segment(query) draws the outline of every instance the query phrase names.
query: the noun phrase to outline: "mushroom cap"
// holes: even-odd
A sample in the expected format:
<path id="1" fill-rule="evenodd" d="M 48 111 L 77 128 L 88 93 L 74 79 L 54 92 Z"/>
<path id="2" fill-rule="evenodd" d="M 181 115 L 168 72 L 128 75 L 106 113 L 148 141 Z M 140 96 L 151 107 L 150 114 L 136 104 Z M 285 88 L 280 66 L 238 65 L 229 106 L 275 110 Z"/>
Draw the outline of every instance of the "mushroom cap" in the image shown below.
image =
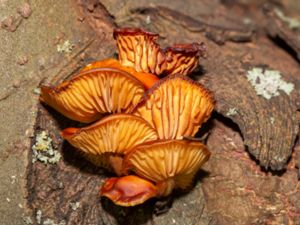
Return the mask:
<path id="1" fill-rule="evenodd" d="M 121 65 L 121 63 L 115 59 L 111 58 L 100 61 L 96 61 L 89 64 L 82 69 L 81 72 L 87 71 L 92 69 L 101 68 L 106 68 L 104 67 L 119 69 L 128 73 L 136 78 L 141 82 L 142 82 L 147 89 L 153 86 L 159 79 L 156 75 L 149 73 L 138 72 L 133 69 L 133 68 Z"/>
<path id="2" fill-rule="evenodd" d="M 165 69 L 164 74 L 169 74 L 167 75 L 175 74 L 180 73 L 178 74 L 186 75 L 192 72 L 199 64 L 199 57 L 201 56 L 205 56 L 206 49 L 204 43 L 194 43 L 190 44 L 177 44 L 172 46 L 165 49 L 164 48 L 164 53 L 166 57 Z"/>
<path id="3" fill-rule="evenodd" d="M 157 34 L 151 33 L 138 28 L 121 28 L 114 30 L 114 39 L 116 39 L 119 56 L 119 60 L 122 65 L 130 67 L 134 69 L 139 72 L 146 72 L 155 74 L 159 75 L 161 72 L 161 67 L 165 60 L 165 57 L 159 46 L 155 41 L 158 39 L 159 35 Z"/>
<path id="4" fill-rule="evenodd" d="M 133 115 L 125 114 L 113 114 L 115 115 L 110 115 L 89 126 L 82 128 L 68 128 L 64 129 L 61 133 L 62 137 L 66 139 L 70 144 L 84 152 L 90 154 L 96 155 L 100 155 L 104 153 L 110 153 L 122 155 L 127 153 L 131 148 L 144 142 L 152 141 L 157 139 L 157 134 L 155 130 L 143 119 L 139 117 Z"/>
<path id="5" fill-rule="evenodd" d="M 160 139 L 180 139 L 185 136 L 194 136 L 202 124 L 203 123 L 208 120 L 214 107 L 214 102 L 212 94 L 207 89 L 197 82 L 196 82 L 185 76 L 179 75 L 171 75 L 159 81 L 150 89 L 144 95 L 134 111 L 134 114 L 143 118 L 151 124 L 156 129 Z"/>
<path id="6" fill-rule="evenodd" d="M 160 140 L 141 144 L 133 149 L 129 154 L 125 156 L 123 163 L 123 168 L 125 173 L 132 171 L 141 177 L 154 182 L 157 184 L 159 195 L 164 196 L 170 194 L 173 188 L 187 189 L 191 186 L 195 175 L 203 164 L 209 159 L 210 153 L 206 146 L 199 142 L 183 140 Z"/>
<path id="7" fill-rule="evenodd" d="M 155 41 L 158 37 L 159 39 L 159 34 L 158 34 L 143 30 L 143 29 L 132 27 L 124 27 L 122 28 L 118 28 L 114 29 L 113 35 L 114 39 L 116 39 L 120 36 L 135 36 L 139 35 L 144 36 L 149 38 L 153 38 Z"/>
<path id="8" fill-rule="evenodd" d="M 100 118 L 105 114 L 112 113 L 130 113 L 134 107 L 138 102 L 145 91 L 144 85 L 138 80 L 125 71 L 113 68 L 98 68 L 96 69 L 88 70 L 81 73 L 77 76 L 70 80 L 66 81 L 55 87 L 42 86 L 41 91 L 40 100 L 46 103 L 67 117 L 74 120 L 87 123 L 92 122 Z"/>
<path id="9" fill-rule="evenodd" d="M 119 60 L 122 65 L 128 66 L 133 68 L 139 72 L 149 72 L 158 75 L 165 74 L 169 75 L 179 73 L 186 75 L 196 68 L 199 63 L 199 57 L 204 55 L 205 49 L 203 43 L 199 44 L 198 43 L 186 44 L 177 44 L 162 50 L 156 41 L 159 37 L 159 35 L 136 28 L 119 28 L 114 31 L 114 38 L 116 38 L 119 55 Z"/>
<path id="10" fill-rule="evenodd" d="M 157 188 L 150 182 L 144 179 L 140 178 L 136 176 L 130 175 L 131 176 L 118 177 L 110 178 L 106 180 L 102 187 L 100 191 L 100 195 L 108 198 L 112 200 L 115 204 L 123 206 L 133 206 L 141 204 L 150 198 L 157 196 Z"/>

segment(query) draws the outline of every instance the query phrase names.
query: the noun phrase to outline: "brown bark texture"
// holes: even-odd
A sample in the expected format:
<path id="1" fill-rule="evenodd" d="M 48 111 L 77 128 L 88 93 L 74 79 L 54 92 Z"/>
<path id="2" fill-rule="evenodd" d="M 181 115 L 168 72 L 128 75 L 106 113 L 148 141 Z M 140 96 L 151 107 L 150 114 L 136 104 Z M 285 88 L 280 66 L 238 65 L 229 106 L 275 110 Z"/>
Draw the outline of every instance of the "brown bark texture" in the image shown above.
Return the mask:
<path id="1" fill-rule="evenodd" d="M 52 77 L 42 82 L 55 84 L 72 76 L 80 67 L 91 61 L 112 57 L 116 52 L 112 33 L 114 28 L 128 26 L 140 27 L 161 34 L 160 42 L 162 46 L 177 43 L 204 42 L 207 47 L 207 57 L 200 62 L 200 67 L 190 76 L 210 89 L 214 94 L 216 101 L 216 108 L 212 117 L 199 132 L 199 136 L 205 135 L 208 146 L 213 156 L 200 172 L 192 190 L 186 193 L 175 192 L 166 212 L 159 214 L 155 213 L 161 201 L 151 200 L 140 206 L 125 208 L 116 206 L 108 200 L 99 198 L 99 187 L 110 174 L 88 162 L 60 137 L 60 130 L 69 126 L 80 126 L 63 117 L 49 107 L 39 104 L 39 111 L 36 119 L 35 132 L 47 131 L 52 139 L 54 148 L 62 154 L 62 159 L 55 165 L 46 165 L 40 162 L 31 163 L 31 152 L 27 172 L 28 207 L 32 210 L 32 217 L 37 224 L 43 224 L 49 217 L 58 222 L 63 220 L 67 224 L 156 224 L 232 225 L 237 224 L 300 224 L 300 196 L 299 169 L 300 151 L 298 139 L 300 99 L 300 38 L 300 27 L 290 23 L 287 18 L 292 18 L 300 20 L 298 8 L 289 1 L 282 0 L 264 1 L 205 0 L 171 1 L 133 1 L 115 0 L 111 1 L 83 0 L 73 1 L 78 21 L 84 28 L 79 28 L 77 32 L 83 32 L 88 43 L 71 56 L 69 61 Z M 247 77 L 252 68 L 261 68 L 263 72 L 270 71 L 280 72 L 282 81 L 294 84 L 293 90 L 288 94 L 280 90 L 278 95 L 268 99 L 259 94 Z M 38 210 L 43 213 L 40 221 L 36 221 Z M 70 207 L 75 202 L 79 202 L 78 208 Z"/>

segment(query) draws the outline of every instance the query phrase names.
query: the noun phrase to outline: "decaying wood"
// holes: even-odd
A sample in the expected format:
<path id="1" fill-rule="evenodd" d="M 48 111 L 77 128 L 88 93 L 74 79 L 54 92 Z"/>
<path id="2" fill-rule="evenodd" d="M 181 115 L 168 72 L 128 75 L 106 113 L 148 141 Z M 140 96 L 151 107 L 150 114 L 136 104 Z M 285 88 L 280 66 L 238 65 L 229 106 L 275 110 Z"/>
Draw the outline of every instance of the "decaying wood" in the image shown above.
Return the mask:
<path id="1" fill-rule="evenodd" d="M 111 175 L 87 162 L 69 145 L 60 138 L 59 131 L 63 128 L 80 125 L 66 119 L 47 107 L 40 106 L 36 124 L 36 134 L 45 129 L 52 137 L 55 147 L 64 155 L 57 165 L 45 165 L 39 162 L 31 163 L 28 168 L 28 205 L 33 211 L 33 219 L 40 209 L 42 213 L 42 222 L 49 218 L 59 223 L 62 219 L 68 224 L 191 224 L 199 225 L 212 224 L 228 225 L 239 224 L 300 224 L 299 192 L 297 165 L 299 168 L 299 149 L 298 144 L 292 155 L 299 128 L 299 117 L 296 112 L 300 107 L 300 96 L 299 63 L 287 51 L 270 39 L 268 35 L 278 35 L 288 43 L 295 51 L 299 51 L 293 32 L 288 33 L 270 13 L 263 14 L 261 2 L 253 5 L 247 16 L 251 19 L 251 24 L 233 20 L 245 12 L 245 8 L 238 5 L 235 10 L 211 1 L 203 1 L 202 7 L 217 8 L 213 12 L 208 10 L 211 14 L 195 17 L 176 8 L 177 0 L 173 3 L 172 8 L 157 5 L 133 7 L 127 11 L 131 14 L 125 18 L 119 17 L 113 18 L 105 8 L 113 8 L 113 4 L 122 4 L 117 0 L 103 5 L 96 0 L 76 1 L 79 13 L 77 17 L 89 26 L 99 41 L 87 50 L 96 60 L 110 57 L 116 49 L 113 45 L 112 30 L 117 20 L 119 26 L 138 26 L 163 35 L 161 41 L 163 45 L 171 43 L 201 41 L 206 43 L 208 51 L 208 58 L 201 61 L 201 67 L 191 76 L 212 90 L 217 101 L 216 114 L 208 126 L 212 128 L 208 140 L 208 146 L 213 154 L 211 159 L 200 174 L 194 189 L 188 193 L 175 193 L 172 207 L 165 214 L 155 215 L 154 210 L 156 200 L 152 200 L 143 205 L 132 208 L 124 208 L 116 206 L 106 199 L 99 199 L 99 187 L 107 176 Z M 268 100 L 258 95 L 246 77 L 247 71 L 255 67 L 279 71 L 285 81 L 293 83 L 295 86 L 290 95 L 283 93 Z M 77 209 L 72 208 L 72 204 L 77 202 L 81 203 Z M 232 121 L 239 127 L 235 131 L 227 127 L 235 126 Z M 270 168 L 282 172 L 267 172 Z M 233 108 L 235 113 L 228 113 Z M 226 126 L 221 121 L 225 122 Z"/>
<path id="2" fill-rule="evenodd" d="M 217 106 L 216 110 L 226 116 L 231 107 L 237 110 L 236 116 L 229 116 L 232 120 L 238 124 L 244 137 L 244 142 L 251 154 L 259 161 L 260 165 L 267 169 L 280 170 L 284 168 L 291 155 L 293 145 L 294 145 L 298 128 L 296 117 L 297 108 L 294 99 L 284 94 L 269 100 L 257 95 L 254 89 L 246 77 L 247 71 L 255 67 L 261 67 L 280 71 L 283 75 L 283 79 L 294 82 L 295 86 L 294 94 L 297 95 L 299 87 L 299 81 L 295 72 L 298 67 L 297 63 L 292 63 L 291 67 L 279 66 L 290 62 L 291 58 L 287 55 L 283 56 L 279 48 L 272 43 L 266 36 L 257 35 L 257 40 L 252 42 L 252 46 L 242 45 L 215 46 L 213 43 L 209 42 L 212 36 L 209 32 L 214 31 L 214 36 L 213 41 L 219 44 L 221 43 L 215 40 L 230 41 L 252 40 L 242 38 L 252 30 L 247 30 L 247 25 L 234 26 L 231 20 L 221 19 L 214 15 L 209 18 L 210 23 L 199 21 L 181 13 L 177 13 L 165 7 L 158 7 L 157 9 L 147 8 L 133 10 L 143 16 L 138 18 L 139 21 L 145 21 L 145 17 L 151 16 L 153 30 L 157 27 L 161 27 L 165 28 L 163 32 L 167 38 L 166 42 L 171 43 L 179 39 L 188 42 L 189 38 L 195 40 L 195 35 L 198 33 L 202 35 L 197 39 L 203 41 L 204 37 L 208 37 L 207 41 L 209 58 L 202 65 L 206 71 L 201 78 L 209 81 L 209 86 L 214 93 L 217 101 Z M 232 39 L 228 39 L 230 33 L 237 35 Z M 173 29 L 169 25 L 170 21 L 177 26 Z M 258 21 L 253 27 L 257 27 L 264 22 Z M 186 29 L 187 26 L 197 27 L 200 29 Z M 274 48 L 279 50 L 274 52 Z M 129 21 L 131 24 L 135 21 Z M 260 47 L 260 51 L 256 50 Z M 212 25 L 218 23 L 219 25 Z"/>
<path id="3" fill-rule="evenodd" d="M 53 145 L 63 154 L 63 159 L 56 165 L 46 165 L 39 162 L 31 163 L 29 167 L 28 182 L 28 197 L 29 205 L 34 211 L 33 218 L 35 218 L 38 210 L 42 211 L 42 223 L 49 218 L 58 222 L 63 220 L 68 224 L 103 224 L 107 225 L 122 224 L 173 224 L 194 224 L 213 225 L 214 221 L 204 210 L 205 205 L 203 193 L 199 181 L 194 189 L 188 193 L 176 193 L 172 206 L 165 214 L 155 215 L 155 200 L 150 201 L 140 206 L 129 208 L 120 207 L 115 205 L 107 199 L 99 197 L 99 190 L 106 177 L 114 175 L 94 166 L 83 158 L 80 153 L 61 138 L 59 133 L 60 127 L 79 126 L 76 122 L 71 122 L 52 110 L 42 106 L 40 107 L 36 127 L 36 134 L 44 130 L 48 131 L 53 141 Z M 72 208 L 72 204 L 79 204 L 77 209 Z M 181 212 L 182 216 L 178 216 L 178 212 Z"/>
<path id="4" fill-rule="evenodd" d="M 280 173 L 270 173 L 262 172 L 250 156 L 245 151 L 242 138 L 237 132 L 217 120 L 213 122 L 211 133 L 207 144 L 214 155 L 205 167 L 206 170 L 210 172 L 209 176 L 205 178 L 202 185 L 206 200 L 206 206 L 208 210 L 214 218 L 220 225 L 239 224 L 270 224 L 274 225 L 281 224 L 300 224 L 300 188 L 295 165 L 294 156 L 288 165 L 287 171 Z M 299 152 L 299 149 L 294 151 Z"/>
<path id="5" fill-rule="evenodd" d="M 144 14 L 145 15 L 150 16 L 156 20 L 164 19 L 183 27 L 187 30 L 193 32 L 204 32 L 207 38 L 211 39 L 218 44 L 223 44 L 227 41 L 244 42 L 250 41 L 252 37 L 252 27 L 248 26 L 226 17 L 222 17 L 222 22 L 217 15 L 208 16 L 203 18 L 203 20 L 198 20 L 186 15 L 182 13 L 163 6 L 156 6 L 158 7 L 141 8 L 137 8 L 132 10 L 133 15 L 139 16 Z"/>
<path id="6" fill-rule="evenodd" d="M 265 13 L 267 17 L 268 24 L 267 25 L 267 30 L 270 36 L 274 38 L 278 37 L 283 40 L 286 44 L 290 46 L 290 48 L 294 50 L 296 54 L 296 56 L 300 61 L 300 39 L 295 37 L 300 36 L 300 30 L 299 32 L 300 27 L 292 29 L 285 22 L 280 19 L 278 15 L 276 15 L 274 8 L 270 7 L 265 7 Z M 283 13 L 282 11 L 279 12 Z"/>
<path id="7" fill-rule="evenodd" d="M 251 63 L 245 63 L 239 59 L 237 51 L 236 56 L 232 58 L 228 57 L 223 61 L 218 61 L 219 56 L 215 55 L 213 63 L 208 62 L 207 75 L 210 79 L 210 87 L 214 91 L 217 101 L 217 111 L 230 118 L 237 124 L 241 130 L 244 139 L 244 143 L 248 148 L 249 152 L 258 160 L 260 165 L 266 168 L 270 168 L 274 170 L 280 170 L 284 168 L 291 155 L 293 146 L 295 141 L 298 130 L 298 122 L 296 118 L 296 114 L 297 110 L 291 98 L 284 94 L 268 100 L 258 95 L 248 81 L 246 77 L 247 69 L 257 66 L 255 60 Z M 266 48 L 265 51 L 255 51 L 251 54 L 251 48 L 240 48 L 235 50 L 244 53 L 253 57 L 258 58 L 268 57 L 268 54 L 276 55 L 276 50 L 274 53 L 272 45 L 265 45 L 260 48 Z M 267 65 L 272 69 L 280 67 L 276 67 L 277 59 L 272 62 L 270 60 Z M 297 74 L 289 74 L 289 71 L 280 68 L 280 71 L 284 71 L 284 76 L 289 77 Z M 233 108 L 237 110 L 235 115 L 229 115 L 228 112 Z M 283 59 L 279 54 L 277 58 Z M 297 88 L 299 84 L 295 83 Z"/>

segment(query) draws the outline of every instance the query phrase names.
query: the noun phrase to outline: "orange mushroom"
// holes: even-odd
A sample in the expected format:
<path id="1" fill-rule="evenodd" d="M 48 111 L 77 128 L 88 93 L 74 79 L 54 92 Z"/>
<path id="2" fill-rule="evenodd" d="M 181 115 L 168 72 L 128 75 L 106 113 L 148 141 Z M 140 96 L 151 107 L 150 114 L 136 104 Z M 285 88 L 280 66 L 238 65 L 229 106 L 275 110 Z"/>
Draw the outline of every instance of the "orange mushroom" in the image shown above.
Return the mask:
<path id="1" fill-rule="evenodd" d="M 166 57 L 165 68 L 164 74 L 175 74 L 179 73 L 183 75 L 186 75 L 192 72 L 199 64 L 199 57 L 205 55 L 205 51 L 206 49 L 203 43 L 199 44 L 200 43 L 194 43 L 190 44 L 180 44 L 174 45 L 165 49 L 164 53 Z"/>
<path id="2" fill-rule="evenodd" d="M 161 73 L 161 67 L 165 60 L 165 56 L 161 51 L 160 47 L 155 41 L 158 39 L 159 35 L 154 33 L 144 31 L 140 29 L 136 28 L 118 28 L 120 29 L 115 29 L 113 35 L 117 42 L 118 53 L 119 55 L 119 60 L 122 65 L 130 67 L 134 69 L 139 72 L 149 72 L 157 75 Z"/>
<path id="3" fill-rule="evenodd" d="M 134 107 L 138 102 L 145 91 L 144 85 L 138 80 L 125 71 L 114 68 L 104 68 L 106 67 L 88 70 L 81 73 L 69 81 L 66 81 L 55 87 L 42 86 L 41 91 L 40 100 L 46 103 L 67 117 L 74 120 L 87 123 L 92 122 L 100 118 L 109 113 L 130 113 Z"/>
<path id="4" fill-rule="evenodd" d="M 124 206 L 132 206 L 140 204 L 153 197 L 162 197 L 170 195 L 175 188 L 185 190 L 191 187 L 195 176 L 201 166 L 210 158 L 210 153 L 205 146 L 199 142 L 183 140 L 160 140 L 158 141 L 151 141 L 137 146 L 125 156 L 123 169 L 126 174 L 132 171 L 140 177 L 132 175 L 116 178 L 111 178 L 106 181 L 101 189 L 100 196 L 105 196 L 110 199 L 116 204 Z"/>
<path id="5" fill-rule="evenodd" d="M 174 188 L 185 189 L 191 188 L 195 174 L 199 171 L 200 167 L 209 159 L 210 153 L 204 144 L 199 143 L 201 142 L 182 140 L 160 140 L 141 144 L 133 149 L 124 159 L 124 172 L 132 171 L 142 178 L 152 181 L 155 183 L 158 189 L 158 196 L 166 196 L 170 194 Z"/>
<path id="6" fill-rule="evenodd" d="M 199 57 L 204 55 L 205 51 L 204 43 L 198 44 L 199 43 L 185 44 L 178 44 L 162 50 L 156 42 L 160 35 L 135 28 L 120 28 L 114 30 L 114 37 L 117 42 L 119 56 L 119 60 L 122 65 L 134 68 L 137 72 L 149 72 L 158 75 L 165 74 L 169 75 L 179 73 L 186 75 L 196 68 L 199 62 Z"/>
<path id="7" fill-rule="evenodd" d="M 143 118 L 151 124 L 157 131 L 160 139 L 180 139 L 186 136 L 194 136 L 202 124 L 209 118 L 214 107 L 214 101 L 211 93 L 200 84 L 185 76 L 179 75 L 171 75 L 161 80 L 152 88 L 147 91 L 135 109 L 134 114 Z"/>
<path id="8" fill-rule="evenodd" d="M 66 139 L 69 143 L 83 152 L 84 152 L 88 160 L 97 165 L 108 168 L 112 167 L 119 176 L 121 168 L 123 155 L 127 154 L 130 149 L 139 144 L 157 139 L 157 134 L 153 128 L 143 119 L 134 115 L 122 114 L 116 114 L 108 116 L 93 124 L 87 127 L 81 128 L 67 128 L 61 132 L 62 137 Z"/>
<path id="9" fill-rule="evenodd" d="M 101 187 L 100 194 L 102 196 L 104 196 L 112 200 L 115 204 L 123 206 L 133 206 L 141 204 L 150 198 L 157 196 L 157 188 L 150 182 L 144 179 L 140 178 L 136 176 L 130 175 L 131 176 L 126 176 L 118 178 L 116 177 L 107 179 L 103 186 Z"/>
<path id="10" fill-rule="evenodd" d="M 112 68 L 119 69 L 128 73 L 136 78 L 142 82 L 147 89 L 153 86 L 159 79 L 156 75 L 149 73 L 138 72 L 133 69 L 133 68 L 121 65 L 121 63 L 115 59 L 111 58 L 108 59 L 94 62 L 84 67 L 81 71 L 82 72 L 97 68 Z"/>
<path id="11" fill-rule="evenodd" d="M 193 71 L 198 65 L 200 56 L 204 56 L 205 48 L 203 44 L 194 43 L 190 44 L 179 44 L 163 49 L 155 42 L 160 36 L 137 28 L 123 28 L 114 30 L 114 36 L 116 40 L 119 53 L 119 61 L 112 58 L 92 63 L 83 68 L 77 76 L 54 87 L 42 86 L 40 100 L 71 119 L 87 123 L 99 120 L 93 124 L 83 128 L 66 128 L 60 134 L 72 145 L 81 151 L 84 156 L 94 164 L 114 171 L 119 177 L 108 178 L 100 190 L 100 195 L 108 198 L 117 204 L 123 206 L 132 206 L 143 203 L 150 198 L 168 196 L 176 188 L 185 190 L 191 187 L 195 176 L 199 169 L 211 156 L 206 146 L 197 141 L 184 139 L 184 137 L 193 137 L 204 122 L 209 119 L 215 104 L 212 94 L 200 84 L 185 76 Z M 155 75 L 169 75 L 161 80 Z"/>

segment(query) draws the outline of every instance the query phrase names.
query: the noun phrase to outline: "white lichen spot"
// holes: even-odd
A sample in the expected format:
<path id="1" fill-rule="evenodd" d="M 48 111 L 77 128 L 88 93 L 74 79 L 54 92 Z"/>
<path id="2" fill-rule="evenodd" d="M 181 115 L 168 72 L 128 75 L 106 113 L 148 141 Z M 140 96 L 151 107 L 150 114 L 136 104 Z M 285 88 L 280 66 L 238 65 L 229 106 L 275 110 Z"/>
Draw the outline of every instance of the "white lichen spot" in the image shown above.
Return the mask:
<path id="1" fill-rule="evenodd" d="M 274 124 L 275 120 L 275 118 L 274 117 L 270 117 L 270 123 L 273 124 Z"/>
<path id="2" fill-rule="evenodd" d="M 280 94 L 279 90 L 283 91 L 284 92 L 288 95 L 292 92 L 294 88 L 294 84 L 285 82 L 286 81 L 282 80 L 280 72 L 275 70 L 264 70 L 261 68 L 256 67 L 251 70 L 247 71 L 247 78 L 255 89 L 257 95 L 261 96 L 269 100 L 270 99 L 275 96 L 279 96 Z"/>
<path id="3" fill-rule="evenodd" d="M 42 211 L 40 210 L 38 210 L 36 214 L 36 218 L 37 224 L 41 224 L 42 215 Z"/>
<path id="4" fill-rule="evenodd" d="M 33 224 L 33 222 L 31 218 L 32 217 L 26 216 L 27 217 L 24 216 L 22 217 L 25 224 L 30 225 L 28 224 Z"/>
<path id="5" fill-rule="evenodd" d="M 247 17 L 243 19 L 242 22 L 246 25 L 252 24 L 252 20 L 249 18 Z"/>
<path id="6" fill-rule="evenodd" d="M 48 218 L 44 218 L 43 223 L 42 222 L 42 211 L 40 210 L 38 210 L 36 216 L 36 218 L 37 224 L 50 225 L 66 225 L 66 221 L 64 220 L 62 220 L 58 223 L 57 223 L 52 219 Z"/>
<path id="7" fill-rule="evenodd" d="M 61 220 L 58 225 L 66 225 L 66 221 L 65 220 Z"/>
<path id="8" fill-rule="evenodd" d="M 64 186 L 63 182 L 59 182 L 58 186 L 61 190 Z"/>
<path id="9" fill-rule="evenodd" d="M 73 43 L 72 45 L 70 41 L 71 40 L 67 40 L 62 44 L 58 44 L 57 47 L 57 51 L 60 53 L 70 53 L 74 47 Z"/>
<path id="10" fill-rule="evenodd" d="M 226 114 L 228 116 L 233 116 L 237 114 L 237 109 L 235 108 L 230 108 Z"/>
<path id="11" fill-rule="evenodd" d="M 148 15 L 145 20 L 145 22 L 147 25 L 151 24 L 151 17 L 152 16 Z"/>
<path id="12" fill-rule="evenodd" d="M 289 28 L 292 29 L 296 29 L 300 28 L 300 21 L 294 18 L 292 18 L 285 16 L 283 12 L 277 8 L 274 10 L 277 16 L 283 21 L 288 24 Z"/>
<path id="13" fill-rule="evenodd" d="M 32 162 L 34 163 L 37 161 L 39 161 L 45 164 L 49 164 L 48 163 L 52 164 L 56 164 L 61 159 L 61 155 L 58 151 L 53 149 L 52 142 L 52 140 L 48 135 L 46 131 L 42 131 L 41 133 L 37 134 L 35 139 L 35 143 L 32 147 L 33 152 L 32 157 Z"/>
<path id="14" fill-rule="evenodd" d="M 13 175 L 9 178 L 11 178 L 11 184 L 14 184 L 16 181 L 16 177 L 17 176 Z"/>
<path id="15" fill-rule="evenodd" d="M 80 202 L 70 202 L 70 207 L 73 208 L 71 209 L 75 211 L 76 210 L 80 207 Z"/>
<path id="16" fill-rule="evenodd" d="M 48 218 L 44 220 L 43 225 L 58 225 L 58 224 L 54 222 L 55 221 L 49 218 Z"/>
<path id="17" fill-rule="evenodd" d="M 33 92 L 35 95 L 40 95 L 41 93 L 41 89 L 39 88 L 35 88 L 34 87 Z"/>

